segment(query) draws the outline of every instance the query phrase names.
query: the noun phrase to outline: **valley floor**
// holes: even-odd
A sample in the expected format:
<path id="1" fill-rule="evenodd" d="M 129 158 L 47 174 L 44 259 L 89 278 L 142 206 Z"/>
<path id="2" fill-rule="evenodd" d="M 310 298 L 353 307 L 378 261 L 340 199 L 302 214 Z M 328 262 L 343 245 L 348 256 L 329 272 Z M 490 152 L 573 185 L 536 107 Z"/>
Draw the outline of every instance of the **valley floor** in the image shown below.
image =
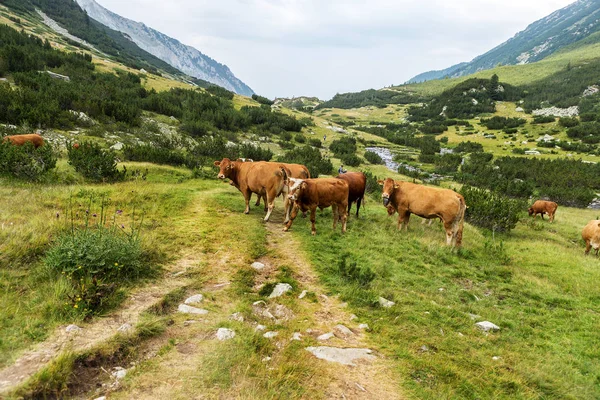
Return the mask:
<path id="1" fill-rule="evenodd" d="M 352 213 L 346 235 L 331 230 L 331 210 L 317 213 L 317 237 L 310 237 L 309 222 L 299 217 L 289 233 L 282 233 L 280 200 L 269 224 L 262 223 L 263 207 L 253 207 L 249 216 L 243 214 L 243 198 L 234 188 L 221 182 L 192 179 L 181 169 L 153 167 L 147 181 L 108 185 L 73 187 L 3 186 L 0 190 L 4 242 L 2 246 L 1 343 L 6 355 L 1 359 L 0 388 L 7 396 L 93 398 L 106 395 L 108 399 L 153 398 L 327 399 L 478 398 L 598 398 L 600 373 L 599 300 L 596 282 L 600 276 L 600 260 L 584 256 L 579 230 L 597 211 L 559 208 L 555 224 L 524 219 L 510 236 L 492 236 L 466 225 L 464 248 L 455 252 L 443 247 L 443 234 L 439 225 L 423 226 L 414 218 L 408 233 L 395 231 L 395 223 L 376 199 L 369 199 L 358 220 Z M 108 192 L 115 201 L 135 195 L 143 202 L 149 215 L 145 240 L 171 255 L 160 277 L 128 290 L 127 298 L 117 310 L 87 322 L 49 319 L 40 310 L 39 290 L 51 296 L 42 282 L 38 288 L 27 278 L 60 226 L 51 218 L 74 191 Z M 349 366 L 318 359 L 305 349 L 323 347 L 371 349 Z M 178 313 L 178 305 L 194 294 L 202 294 L 205 300 L 193 306 L 209 311 L 204 315 Z M 500 327 L 498 332 L 482 333 L 474 324 L 487 319 Z M 292 290 L 280 297 L 268 298 L 277 283 L 288 283 Z M 234 330 L 235 338 L 221 341 L 215 336 L 220 327 Z M 396 302 L 390 309 L 379 306 L 379 296 Z M 71 321 L 83 329 L 66 334 L 64 327 Z M 32 335 L 33 324 L 44 326 L 45 334 Z M 30 200 L 20 208 L 10 200 L 17 197 Z M 27 249 L 18 250 L 17 240 L 31 241 Z M 132 328 L 118 331 L 126 323 Z"/>

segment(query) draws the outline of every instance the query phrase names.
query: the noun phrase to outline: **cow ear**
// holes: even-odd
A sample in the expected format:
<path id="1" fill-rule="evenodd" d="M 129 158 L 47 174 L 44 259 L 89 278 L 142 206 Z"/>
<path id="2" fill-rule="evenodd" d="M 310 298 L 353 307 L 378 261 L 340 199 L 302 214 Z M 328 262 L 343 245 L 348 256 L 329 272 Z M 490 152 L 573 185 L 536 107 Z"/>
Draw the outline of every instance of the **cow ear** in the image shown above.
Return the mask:
<path id="1" fill-rule="evenodd" d="M 214 161 L 214 165 L 216 166 L 220 166 L 221 162 L 222 161 Z"/>
<path id="2" fill-rule="evenodd" d="M 394 189 L 398 189 L 400 186 L 399 185 L 395 183 L 394 185 Z"/>
<path id="3" fill-rule="evenodd" d="M 378 180 L 377 183 L 381 186 L 385 185 L 384 184 L 384 181 L 382 180 Z"/>

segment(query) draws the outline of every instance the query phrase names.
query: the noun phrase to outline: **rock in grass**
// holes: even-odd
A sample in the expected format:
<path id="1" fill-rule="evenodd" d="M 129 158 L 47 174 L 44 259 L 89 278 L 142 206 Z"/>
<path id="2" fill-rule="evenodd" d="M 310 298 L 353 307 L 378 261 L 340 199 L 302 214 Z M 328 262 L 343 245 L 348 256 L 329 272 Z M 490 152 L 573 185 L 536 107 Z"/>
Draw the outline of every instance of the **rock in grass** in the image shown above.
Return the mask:
<path id="1" fill-rule="evenodd" d="M 292 290 L 292 286 L 286 283 L 278 283 L 273 290 L 269 297 L 270 298 L 274 298 L 279 297 L 288 292 Z"/>
<path id="2" fill-rule="evenodd" d="M 365 323 L 361 324 L 359 324 L 358 328 L 362 330 L 369 330 L 369 325 Z"/>
<path id="3" fill-rule="evenodd" d="M 302 339 L 301 340 L 302 336 L 301 333 L 297 332 L 296 331 L 293 335 L 291 340 L 301 341 Z"/>
<path id="4" fill-rule="evenodd" d="M 241 312 L 237 312 L 233 314 L 228 318 L 231 320 L 237 321 L 240 322 L 244 322 L 244 318 L 242 313 Z"/>
<path id="5" fill-rule="evenodd" d="M 121 367 L 115 367 L 115 371 L 113 372 L 112 373 L 112 377 L 113 376 L 117 379 L 123 379 L 127 374 L 127 370 Z"/>
<path id="6" fill-rule="evenodd" d="M 345 326 L 340 324 L 341 325 L 336 325 L 334 328 L 334 330 L 337 334 L 343 338 L 350 337 L 348 336 L 353 336 L 354 334 L 350 329 Z"/>
<path id="7" fill-rule="evenodd" d="M 335 336 L 333 332 L 328 332 L 330 333 L 323 334 L 317 337 L 317 340 L 321 341 L 325 341 L 330 339 L 334 337 Z"/>
<path id="8" fill-rule="evenodd" d="M 197 294 L 186 299 L 184 303 L 189 305 L 192 304 L 197 304 L 202 302 L 204 298 L 205 297 L 201 294 Z"/>
<path id="9" fill-rule="evenodd" d="M 277 335 L 278 337 L 278 332 L 272 331 L 270 331 L 263 334 L 263 338 L 264 337 L 268 339 L 271 339 L 276 337 Z"/>
<path id="10" fill-rule="evenodd" d="M 265 268 L 265 264 L 259 262 L 255 262 L 251 264 L 251 267 L 257 271 L 260 271 L 264 269 Z"/>
<path id="11" fill-rule="evenodd" d="M 382 297 L 379 297 L 378 301 L 381 306 L 385 308 L 391 308 L 395 303 Z"/>
<path id="12" fill-rule="evenodd" d="M 74 324 L 73 324 L 66 326 L 66 332 L 77 332 L 81 330 L 82 328 Z"/>
<path id="13" fill-rule="evenodd" d="M 267 328 L 265 327 L 267 326 L 261 325 L 260 324 L 256 326 L 255 330 L 258 331 L 263 331 Z"/>
<path id="14" fill-rule="evenodd" d="M 120 326 L 117 330 L 117 331 L 122 332 L 127 332 L 133 329 L 132 325 L 128 323 L 124 323 L 124 324 Z"/>
<path id="15" fill-rule="evenodd" d="M 500 327 L 488 321 L 482 321 L 484 322 L 479 322 L 475 324 L 478 328 L 485 332 L 492 331 L 500 330 Z"/>
<path id="16" fill-rule="evenodd" d="M 232 330 L 227 328 L 219 328 L 217 331 L 216 336 L 218 340 L 223 341 L 232 339 L 236 336 L 235 331 Z"/>
<path id="17" fill-rule="evenodd" d="M 302 299 L 306 297 L 307 293 L 307 290 L 303 290 L 299 296 L 298 299 Z"/>
<path id="18" fill-rule="evenodd" d="M 354 361 L 360 359 L 371 360 L 376 358 L 371 354 L 372 350 L 364 348 L 340 348 L 321 346 L 319 347 L 307 347 L 306 350 L 310 352 L 318 358 L 327 361 L 339 363 L 344 365 L 355 366 Z"/>
<path id="19" fill-rule="evenodd" d="M 203 315 L 208 314 L 208 311 L 203 309 L 198 308 L 183 304 L 178 305 L 178 311 L 181 313 L 190 314 L 194 314 Z"/>

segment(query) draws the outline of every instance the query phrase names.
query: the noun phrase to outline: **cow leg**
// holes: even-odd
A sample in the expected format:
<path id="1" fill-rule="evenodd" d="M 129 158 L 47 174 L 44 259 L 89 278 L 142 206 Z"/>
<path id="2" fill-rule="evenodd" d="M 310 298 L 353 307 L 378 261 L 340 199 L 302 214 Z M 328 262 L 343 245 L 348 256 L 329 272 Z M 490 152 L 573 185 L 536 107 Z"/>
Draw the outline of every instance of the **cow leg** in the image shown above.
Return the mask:
<path id="1" fill-rule="evenodd" d="M 243 194 L 245 199 L 245 203 L 246 207 L 244 213 L 249 215 L 250 207 L 249 205 L 252 193 L 252 192 L 248 190 L 247 190 L 243 192 Z"/>
<path id="2" fill-rule="evenodd" d="M 316 235 L 316 228 L 315 224 L 316 218 L 316 207 L 312 207 L 310 210 L 311 231 L 312 236 Z"/>
<path id="3" fill-rule="evenodd" d="M 260 194 L 257 194 L 257 199 L 255 205 L 256 207 L 260 206 L 261 196 Z"/>
<path id="4" fill-rule="evenodd" d="M 340 216 L 338 208 L 338 205 L 334 203 L 331 207 L 332 207 L 333 217 L 333 230 L 335 231 L 337 224 L 337 223 L 341 216 Z"/>
<path id="5" fill-rule="evenodd" d="M 299 207 L 297 203 L 294 203 L 293 208 L 291 212 L 290 219 L 287 223 L 283 231 L 286 232 L 289 230 L 292 225 L 294 220 L 296 217 L 298 213 Z"/>
<path id="6" fill-rule="evenodd" d="M 446 244 L 451 247 L 454 243 L 456 239 L 453 233 L 452 226 L 452 221 L 448 222 L 444 221 L 444 226 L 446 233 L 446 238 L 447 242 Z"/>
<path id="7" fill-rule="evenodd" d="M 359 212 L 361 204 L 362 198 L 362 197 L 357 199 L 357 206 L 356 217 L 359 218 Z M 351 205 L 349 203 L 348 208 L 348 214 L 350 213 L 350 209 Z"/>
<path id="8" fill-rule="evenodd" d="M 351 210 L 352 203 L 350 202 L 348 202 L 347 213 L 349 214 Z"/>
<path id="9" fill-rule="evenodd" d="M 341 214 L 342 218 L 342 233 L 345 233 L 346 231 L 346 226 L 348 215 L 349 214 L 346 210 L 347 207 L 349 207 L 349 205 L 340 204 L 338 211 Z"/>
<path id="10" fill-rule="evenodd" d="M 554 220 L 554 212 L 553 214 L 549 214 L 550 223 L 551 222 L 555 221 Z"/>
<path id="11" fill-rule="evenodd" d="M 586 241 L 586 246 L 584 255 L 585 253 L 586 257 L 589 253 L 591 248 L 591 244 L 590 241 Z"/>
<path id="12" fill-rule="evenodd" d="M 266 223 L 269 219 L 273 210 L 275 201 L 275 196 L 267 192 L 266 196 L 268 203 L 268 210 L 264 220 Z"/>

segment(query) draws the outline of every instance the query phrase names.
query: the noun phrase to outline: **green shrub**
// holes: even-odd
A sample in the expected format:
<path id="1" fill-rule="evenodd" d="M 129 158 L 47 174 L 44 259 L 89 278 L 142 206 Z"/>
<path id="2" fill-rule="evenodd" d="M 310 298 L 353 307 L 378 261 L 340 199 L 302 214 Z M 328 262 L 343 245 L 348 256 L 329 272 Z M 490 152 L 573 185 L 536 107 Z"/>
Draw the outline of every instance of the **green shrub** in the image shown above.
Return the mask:
<path id="1" fill-rule="evenodd" d="M 356 154 L 344 154 L 340 156 L 342 163 L 349 166 L 356 167 L 360 165 L 362 161 Z"/>
<path id="2" fill-rule="evenodd" d="M 465 185 L 460 192 L 464 197 L 468 207 L 466 213 L 465 219 L 471 224 L 498 232 L 507 232 L 513 229 L 519 220 L 519 216 L 527 209 L 527 203 L 523 200 L 517 200 L 483 189 L 472 187 Z"/>
<path id="3" fill-rule="evenodd" d="M 333 166 L 330 160 L 323 158 L 319 149 L 307 145 L 302 147 L 298 147 L 292 150 L 286 152 L 283 156 L 279 157 L 278 161 L 289 163 L 296 163 L 305 165 L 308 168 L 312 178 L 316 178 L 321 174 L 325 174 L 330 175 L 333 170 Z"/>
<path id="4" fill-rule="evenodd" d="M 308 144 L 312 146 L 317 148 L 321 148 L 322 147 L 322 143 L 320 139 L 316 139 L 312 138 L 310 139 Z"/>
<path id="5" fill-rule="evenodd" d="M 298 143 L 304 144 L 306 142 L 306 138 L 301 134 L 299 133 L 294 136 L 294 140 Z"/>
<path id="6" fill-rule="evenodd" d="M 180 151 L 154 145 L 144 145 L 125 146 L 124 153 L 125 159 L 130 161 L 147 162 L 177 166 L 186 165 L 187 159 L 184 153 Z"/>
<path id="7" fill-rule="evenodd" d="M 573 117 L 561 117 L 559 120 L 559 125 L 563 127 L 568 128 L 573 127 L 579 124 L 579 120 L 577 118 Z"/>
<path id="8" fill-rule="evenodd" d="M 479 143 L 468 141 L 464 142 L 462 142 L 457 145 L 454 149 L 454 153 L 470 153 L 483 152 L 483 145 Z"/>
<path id="9" fill-rule="evenodd" d="M 365 191 L 370 194 L 377 198 L 382 195 L 382 186 L 378 184 L 378 177 L 373 174 L 372 172 L 368 171 L 362 171 L 364 174 L 366 178 L 366 184 Z"/>
<path id="10" fill-rule="evenodd" d="M 65 304 L 70 312 L 86 317 L 104 311 L 115 303 L 119 288 L 138 279 L 152 275 L 156 270 L 145 262 L 145 256 L 139 235 L 139 223 L 132 219 L 128 227 L 115 223 L 122 210 L 116 211 L 112 224 L 108 224 L 103 205 L 100 215 L 92 214 L 90 210 L 86 210 L 84 222 L 76 224 L 72 218 L 70 226 L 56 240 L 52 248 L 47 252 L 44 262 L 51 275 L 67 279 L 71 285 L 71 292 L 66 294 Z"/>
<path id="11" fill-rule="evenodd" d="M 343 137 L 335 140 L 330 144 L 330 149 L 337 158 L 342 158 L 342 155 L 347 154 L 355 154 L 357 150 L 356 141 L 354 138 L 347 137 Z"/>
<path id="12" fill-rule="evenodd" d="M 462 161 L 462 156 L 458 154 L 454 154 L 450 153 L 451 154 L 444 154 L 436 158 L 435 163 L 435 172 L 441 174 L 451 174 L 457 172 L 458 168 Z"/>
<path id="13" fill-rule="evenodd" d="M 125 176 L 125 170 L 121 171 L 117 170 L 117 164 L 116 157 L 113 151 L 104 149 L 100 145 L 89 142 L 82 142 L 78 147 L 68 146 L 68 152 L 69 164 L 73 166 L 77 172 L 81 174 L 87 179 L 98 182 L 101 181 L 115 181 L 122 180 Z"/>
<path id="14" fill-rule="evenodd" d="M 364 153 L 364 157 L 369 163 L 373 164 L 378 165 L 384 164 L 384 162 L 382 158 L 376 153 L 371 151 L 367 151 Z"/>
<path id="15" fill-rule="evenodd" d="M 536 124 L 541 124 L 555 122 L 555 117 L 553 116 L 543 116 L 539 115 L 541 116 L 535 116 L 533 122 L 531 123 Z"/>
<path id="16" fill-rule="evenodd" d="M 33 181 L 37 181 L 48 171 L 56 167 L 57 157 L 51 145 L 47 144 L 36 149 L 32 143 L 27 143 L 21 146 L 16 146 L 8 142 L 0 142 L 0 173 L 12 175 L 18 178 Z"/>

